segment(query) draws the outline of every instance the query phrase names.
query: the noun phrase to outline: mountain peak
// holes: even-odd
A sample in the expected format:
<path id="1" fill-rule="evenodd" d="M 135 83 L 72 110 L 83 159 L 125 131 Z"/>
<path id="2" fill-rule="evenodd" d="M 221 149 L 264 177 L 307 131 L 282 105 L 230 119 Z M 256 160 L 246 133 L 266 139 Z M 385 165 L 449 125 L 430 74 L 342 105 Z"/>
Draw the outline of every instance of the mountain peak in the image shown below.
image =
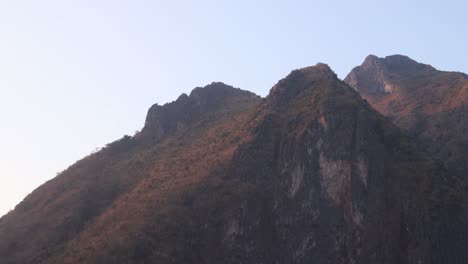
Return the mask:
<path id="1" fill-rule="evenodd" d="M 362 65 L 376 65 L 374 64 L 378 63 L 379 59 L 378 57 L 372 54 L 371 54 L 367 56 L 364 61 Z"/>
<path id="2" fill-rule="evenodd" d="M 463 73 L 439 71 L 429 65 L 418 62 L 404 55 L 392 55 L 384 58 L 368 57 L 362 65 L 353 69 L 344 80 L 355 89 L 378 111 L 391 119 L 408 133 L 420 140 L 421 145 L 425 146 L 429 152 L 441 160 L 446 160 L 447 166 L 461 175 L 468 170 L 468 166 L 461 165 L 468 152 L 459 146 L 468 140 L 466 129 L 462 116 L 466 116 L 467 112 L 468 92 L 468 80 Z"/>
<path id="3" fill-rule="evenodd" d="M 322 63 L 320 62 L 315 65 L 302 68 L 295 70 L 305 74 L 325 74 L 336 77 L 336 75 L 332 69 L 330 68 L 328 64 Z"/>
<path id="4" fill-rule="evenodd" d="M 344 81 L 354 88 L 357 89 L 362 89 L 362 87 L 366 87 L 369 89 L 364 93 L 379 95 L 387 95 L 396 92 L 399 86 L 395 81 L 395 76 L 425 76 L 433 74 L 436 70 L 432 66 L 420 63 L 404 55 L 398 55 L 398 54 L 380 58 L 374 55 L 368 55 L 362 64 L 354 68 L 346 77 Z M 361 93 L 364 91 L 358 91 Z"/>
<path id="5" fill-rule="evenodd" d="M 324 88 L 320 84 L 328 80 L 338 80 L 336 75 L 327 64 L 319 63 L 315 65 L 294 70 L 287 76 L 276 84 L 271 90 L 268 99 L 273 105 L 280 104 L 295 98 L 299 95 L 310 90 Z"/>
<path id="6" fill-rule="evenodd" d="M 177 100 L 163 105 L 163 106 L 156 104 L 151 107 L 148 112 L 142 134 L 143 138 L 149 138 L 156 142 L 166 135 L 174 132 L 194 122 L 200 121 L 204 118 L 210 116 L 217 116 L 236 111 L 255 103 L 260 100 L 260 97 L 251 92 L 239 89 L 220 82 L 214 82 L 203 87 L 198 87 L 192 90 L 190 95 L 184 94 L 180 95 Z"/>
<path id="7" fill-rule="evenodd" d="M 419 63 L 409 57 L 405 55 L 399 54 L 395 54 L 393 55 L 389 55 L 384 58 L 384 60 L 389 61 L 397 61 L 407 63 Z"/>
<path id="8" fill-rule="evenodd" d="M 417 74 L 422 74 L 429 73 L 435 71 L 435 69 L 430 65 L 420 63 L 412 59 L 407 56 L 401 55 L 390 55 L 392 56 L 388 56 L 383 59 L 384 64 L 391 70 L 402 72 L 406 72 L 409 71 L 410 73 Z"/>
<path id="9" fill-rule="evenodd" d="M 189 97 L 198 96 L 211 96 L 215 94 L 221 96 L 231 92 L 234 90 L 241 90 L 230 85 L 228 85 L 222 82 L 213 82 L 203 87 L 197 87 L 192 90 L 189 96 Z"/>
<path id="10" fill-rule="evenodd" d="M 359 66 L 354 69 L 361 68 L 368 69 L 372 68 L 376 70 L 385 71 L 389 70 L 392 71 L 396 71 L 405 72 L 409 71 L 414 74 L 431 72 L 435 70 L 431 65 L 423 64 L 416 61 L 407 56 L 398 54 L 388 56 L 381 58 L 371 54 L 366 57 L 363 63 Z"/>

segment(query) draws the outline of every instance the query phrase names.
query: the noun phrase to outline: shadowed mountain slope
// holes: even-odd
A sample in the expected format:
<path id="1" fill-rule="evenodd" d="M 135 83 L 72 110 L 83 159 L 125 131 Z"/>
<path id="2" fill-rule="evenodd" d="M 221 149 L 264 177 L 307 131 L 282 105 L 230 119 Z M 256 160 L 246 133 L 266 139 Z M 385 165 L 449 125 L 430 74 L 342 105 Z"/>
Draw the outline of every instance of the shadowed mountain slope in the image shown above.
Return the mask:
<path id="1" fill-rule="evenodd" d="M 0 252 L 5 263 L 311 263 L 463 263 L 464 258 L 461 240 L 450 227 L 454 220 L 449 217 L 461 196 L 454 191 L 454 180 L 446 174 L 442 165 L 432 159 L 395 126 L 366 103 L 351 87 L 339 80 L 326 64 L 318 65 L 296 70 L 275 85 L 268 96 L 261 100 L 253 94 L 216 83 L 202 89 L 196 89 L 188 96 L 183 95 L 176 101 L 161 107 L 156 105 L 149 110 L 145 126 L 141 133 L 121 140 L 79 162 L 61 175 L 36 190 L 0 222 Z"/>

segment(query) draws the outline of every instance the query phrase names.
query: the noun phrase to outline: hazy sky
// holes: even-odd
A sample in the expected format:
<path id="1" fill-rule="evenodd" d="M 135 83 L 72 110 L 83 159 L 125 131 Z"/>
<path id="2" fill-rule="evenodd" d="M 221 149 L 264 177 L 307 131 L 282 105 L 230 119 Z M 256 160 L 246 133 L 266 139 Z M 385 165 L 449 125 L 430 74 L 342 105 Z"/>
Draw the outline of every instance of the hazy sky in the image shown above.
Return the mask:
<path id="1" fill-rule="evenodd" d="M 281 78 L 294 69 L 322 62 L 329 64 L 342 78 L 370 53 L 380 56 L 403 54 L 441 69 L 468 72 L 468 1 L 377 1 L 290 1 L 200 1 L 76 0 L 38 1 L 0 0 L 0 216 L 12 208 L 35 188 L 96 148 L 141 128 L 148 108 L 154 103 L 163 103 L 176 99 L 179 94 L 215 81 L 220 81 L 264 95 Z"/>

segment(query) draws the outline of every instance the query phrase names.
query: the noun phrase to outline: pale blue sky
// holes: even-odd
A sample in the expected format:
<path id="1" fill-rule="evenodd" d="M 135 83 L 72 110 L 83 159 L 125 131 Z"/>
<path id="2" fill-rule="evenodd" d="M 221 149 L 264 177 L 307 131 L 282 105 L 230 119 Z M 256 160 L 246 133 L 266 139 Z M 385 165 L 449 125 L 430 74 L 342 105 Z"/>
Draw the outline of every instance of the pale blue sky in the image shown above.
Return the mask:
<path id="1" fill-rule="evenodd" d="M 330 65 L 342 78 L 370 53 L 382 56 L 400 53 L 442 69 L 468 72 L 468 1 L 322 1 L 180 1 L 56 0 L 0 0 L 0 117 L 2 121 L 0 132 L 0 216 L 10 210 L 29 192 L 94 149 L 141 128 L 148 108 L 154 103 L 163 103 L 176 99 L 179 94 L 215 81 L 221 81 L 265 96 L 272 85 L 293 69 L 324 62 Z"/>

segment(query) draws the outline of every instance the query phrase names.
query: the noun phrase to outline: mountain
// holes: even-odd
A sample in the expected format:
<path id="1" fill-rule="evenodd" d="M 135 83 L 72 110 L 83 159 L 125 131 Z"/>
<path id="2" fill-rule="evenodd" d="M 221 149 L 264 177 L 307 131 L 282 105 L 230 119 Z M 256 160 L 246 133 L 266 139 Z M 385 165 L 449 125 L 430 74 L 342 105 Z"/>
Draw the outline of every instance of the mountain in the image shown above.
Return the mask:
<path id="1" fill-rule="evenodd" d="M 448 175 L 455 180 L 452 184 L 453 190 L 458 195 L 457 202 L 447 208 L 445 222 L 453 229 L 449 233 L 454 234 L 459 242 L 450 244 L 457 245 L 468 243 L 468 164 L 465 160 L 468 160 L 468 77 L 465 73 L 440 71 L 429 65 L 419 63 L 404 55 L 396 55 L 379 58 L 370 54 L 361 65 L 353 69 L 347 76 L 344 81 L 354 88 L 373 107 L 392 121 L 436 159 L 443 163 Z M 444 236 L 449 235 L 445 231 Z M 463 258 L 468 259 L 467 255 Z"/>
<path id="2" fill-rule="evenodd" d="M 468 76 L 464 73 L 439 71 L 429 65 L 419 63 L 405 56 L 397 55 L 379 58 L 370 54 L 365 60 L 363 64 L 353 69 L 344 80 L 353 87 L 378 111 L 389 118 L 398 126 L 417 140 L 430 153 L 444 162 L 451 172 L 461 176 L 468 177 L 468 149 Z"/>
<path id="3" fill-rule="evenodd" d="M 41 263 L 48 262 L 48 258 L 62 252 L 67 244 L 79 234 L 91 228 L 99 219 L 112 211 L 114 207 L 128 203 L 127 195 L 149 186 L 159 186 L 154 190 L 160 196 L 166 195 L 168 187 L 178 183 L 187 184 L 196 180 L 194 172 L 186 183 L 179 177 L 186 176 L 190 170 L 199 170 L 200 175 L 218 164 L 212 164 L 224 158 L 217 155 L 222 151 L 228 155 L 237 133 L 234 128 L 245 118 L 245 112 L 256 106 L 260 98 L 254 94 L 219 83 L 214 83 L 203 88 L 195 88 L 190 95 L 182 95 L 174 102 L 162 106 L 153 105 L 149 110 L 143 131 L 133 137 L 127 136 L 108 145 L 100 151 L 86 157 L 67 169 L 57 177 L 41 186 L 24 199 L 15 209 L 0 220 L 0 255 L 1 263 Z M 132 200 L 133 210 L 139 210 L 154 203 L 138 204 L 138 200 Z M 144 221 L 144 218 L 134 220 Z"/>
<path id="4" fill-rule="evenodd" d="M 326 64 L 317 65 L 293 71 L 273 87 L 266 98 L 219 83 L 196 89 L 163 106 L 154 105 L 149 109 L 144 129 L 133 137 L 127 136 L 88 156 L 36 190 L 0 221 L 0 257 L 3 263 L 324 263 L 463 263 L 466 257 L 463 229 L 452 229 L 454 222 L 458 228 L 462 220 L 458 206 L 462 198 L 454 178 L 445 168 L 399 128 L 371 107 L 355 90 L 339 79 Z"/>

